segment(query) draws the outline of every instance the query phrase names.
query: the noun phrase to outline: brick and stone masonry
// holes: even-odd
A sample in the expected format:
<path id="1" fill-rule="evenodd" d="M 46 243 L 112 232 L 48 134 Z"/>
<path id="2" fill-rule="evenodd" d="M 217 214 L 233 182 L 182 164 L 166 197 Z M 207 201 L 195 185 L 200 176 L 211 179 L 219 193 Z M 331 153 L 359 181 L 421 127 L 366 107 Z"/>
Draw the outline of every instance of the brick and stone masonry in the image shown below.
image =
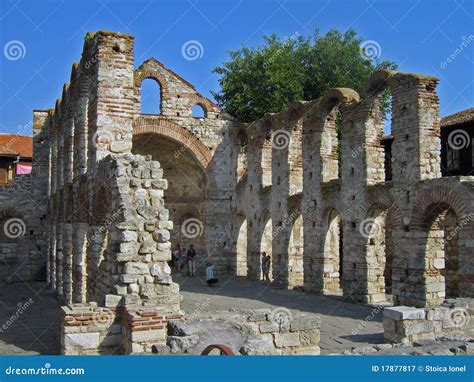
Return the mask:
<path id="1" fill-rule="evenodd" d="M 288 109 L 247 124 L 237 122 L 208 99 L 197 92 L 194 86 L 152 57 L 134 69 L 133 36 L 104 31 L 86 34 L 81 61 L 72 65 L 71 76 L 53 110 L 34 111 L 34 158 L 32 176 L 14 179 L 19 192 L 0 191 L 1 216 L 19 216 L 25 223 L 25 236 L 0 245 L 0 254 L 9 268 L 1 271 L 2 280 L 16 274 L 25 280 L 45 278 L 64 304 L 63 353 L 114 352 L 125 353 L 147 351 L 153 343 L 165 342 L 167 316 L 180 315 L 179 286 L 172 281 L 168 264 L 172 245 L 196 245 L 200 273 L 205 271 L 203 265 L 210 258 L 219 273 L 230 273 L 255 279 L 260 278 L 260 253 L 264 251 L 272 257 L 272 277 L 281 287 L 302 289 L 315 293 L 342 295 L 367 304 L 391 303 L 416 307 L 438 307 L 447 298 L 474 297 L 474 265 L 471 260 L 474 243 L 473 176 L 440 176 L 440 127 L 436 77 L 385 71 L 374 72 L 361 94 L 351 89 L 333 88 L 323 98 L 293 104 Z M 155 80 L 162 104 L 155 114 L 141 113 L 141 87 L 144 80 Z M 382 143 L 384 123 L 381 107 L 382 94 L 386 89 L 392 94 L 392 141 L 390 153 Z M 138 319 L 156 314 L 147 343 L 132 324 Z M 91 314 L 101 317 L 115 315 L 109 330 L 87 318 Z M 201 107 L 205 116 L 193 117 L 192 107 Z"/>

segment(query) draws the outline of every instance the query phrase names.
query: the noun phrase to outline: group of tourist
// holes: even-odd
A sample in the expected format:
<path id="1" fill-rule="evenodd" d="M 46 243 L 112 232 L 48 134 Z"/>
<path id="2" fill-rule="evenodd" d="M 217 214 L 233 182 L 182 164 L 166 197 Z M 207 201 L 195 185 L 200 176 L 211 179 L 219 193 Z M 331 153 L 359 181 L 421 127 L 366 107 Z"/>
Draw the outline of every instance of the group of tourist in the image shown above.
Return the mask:
<path id="1" fill-rule="evenodd" d="M 196 251 L 193 245 L 190 246 L 187 252 L 181 248 L 180 244 L 177 244 L 172 254 L 172 268 L 175 273 L 180 273 L 187 264 L 188 270 L 188 274 L 191 278 L 196 276 Z M 208 261 L 206 271 L 206 282 L 208 286 L 211 286 L 219 281 L 214 277 L 214 267 L 212 263 Z"/>
<path id="2" fill-rule="evenodd" d="M 190 277 L 195 277 L 196 267 L 196 252 L 192 244 L 186 252 L 178 243 L 172 253 L 172 268 L 175 273 L 179 273 L 187 264 L 188 268 L 188 272 Z"/>
<path id="3" fill-rule="evenodd" d="M 177 244 L 172 254 L 172 259 L 171 264 L 172 268 L 175 273 L 180 273 L 187 264 L 188 270 L 188 274 L 191 278 L 196 276 L 196 251 L 192 244 L 187 251 L 181 248 L 180 244 Z M 264 252 L 262 252 L 261 259 L 262 281 L 266 281 L 271 282 L 269 275 L 271 266 L 271 257 Z M 208 261 L 206 269 L 206 283 L 210 286 L 218 282 L 214 275 L 214 267 L 212 263 Z"/>

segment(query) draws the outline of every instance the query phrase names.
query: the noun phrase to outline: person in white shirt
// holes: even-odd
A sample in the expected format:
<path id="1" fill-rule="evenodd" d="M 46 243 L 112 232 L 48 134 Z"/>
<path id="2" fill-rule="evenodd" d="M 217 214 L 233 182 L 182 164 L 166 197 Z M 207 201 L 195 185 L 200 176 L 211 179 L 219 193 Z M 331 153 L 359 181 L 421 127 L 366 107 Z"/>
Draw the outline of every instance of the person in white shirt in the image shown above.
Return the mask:
<path id="1" fill-rule="evenodd" d="M 172 254 L 173 256 L 173 264 L 175 272 L 179 272 L 178 273 L 181 271 L 182 251 L 180 245 L 181 244 L 177 244 Z"/>
<path id="2" fill-rule="evenodd" d="M 215 278 L 214 273 L 214 265 L 213 267 L 212 263 L 209 262 L 207 263 L 206 274 L 206 282 L 209 287 L 218 282 L 218 279 Z"/>

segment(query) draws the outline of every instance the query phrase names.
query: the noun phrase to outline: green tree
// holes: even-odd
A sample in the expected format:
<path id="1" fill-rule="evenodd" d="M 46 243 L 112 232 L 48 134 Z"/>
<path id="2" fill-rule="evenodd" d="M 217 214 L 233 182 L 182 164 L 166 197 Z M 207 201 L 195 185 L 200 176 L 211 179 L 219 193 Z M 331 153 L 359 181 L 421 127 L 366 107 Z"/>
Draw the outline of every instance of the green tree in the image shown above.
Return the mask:
<path id="1" fill-rule="evenodd" d="M 297 100 L 311 100 L 321 97 L 331 87 L 349 87 L 361 92 L 369 76 L 377 69 L 396 69 L 397 65 L 393 62 L 366 58 L 361 52 L 362 38 L 358 37 L 356 31 L 351 29 L 343 33 L 333 28 L 324 35 L 320 35 L 318 30 L 312 37 L 306 37 L 296 34 L 283 40 L 275 35 L 264 37 L 264 45 L 254 48 L 242 47 L 236 51 L 230 52 L 230 60 L 215 68 L 214 72 L 220 75 L 220 91 L 213 94 L 218 104 L 227 112 L 242 121 L 247 122 L 260 118 L 267 112 L 280 112 Z"/>

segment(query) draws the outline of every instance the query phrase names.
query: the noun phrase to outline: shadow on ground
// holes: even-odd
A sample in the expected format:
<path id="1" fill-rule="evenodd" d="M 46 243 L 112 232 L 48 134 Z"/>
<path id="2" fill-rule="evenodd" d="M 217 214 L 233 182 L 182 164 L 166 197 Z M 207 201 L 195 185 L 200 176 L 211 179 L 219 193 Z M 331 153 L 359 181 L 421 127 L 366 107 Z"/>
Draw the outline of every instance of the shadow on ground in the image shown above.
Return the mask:
<path id="1" fill-rule="evenodd" d="M 201 277 L 190 278 L 174 274 L 173 278 L 175 282 L 179 283 L 183 297 L 182 307 L 187 314 L 200 314 L 204 315 L 212 312 L 233 309 L 286 308 L 295 313 L 300 312 L 317 315 L 321 318 L 321 345 L 322 353 L 339 353 L 344 350 L 383 342 L 382 309 L 365 305 L 349 302 L 340 297 L 332 297 L 310 294 L 292 290 L 275 289 L 271 284 L 262 282 L 248 280 L 244 277 L 222 276 L 219 284 L 210 289 Z"/>
<path id="2" fill-rule="evenodd" d="M 30 283 L 19 282 L 1 286 L 0 295 L 0 354 L 59 354 L 60 350 L 60 305 L 53 292 L 48 289 L 45 283 L 34 282 Z"/>

